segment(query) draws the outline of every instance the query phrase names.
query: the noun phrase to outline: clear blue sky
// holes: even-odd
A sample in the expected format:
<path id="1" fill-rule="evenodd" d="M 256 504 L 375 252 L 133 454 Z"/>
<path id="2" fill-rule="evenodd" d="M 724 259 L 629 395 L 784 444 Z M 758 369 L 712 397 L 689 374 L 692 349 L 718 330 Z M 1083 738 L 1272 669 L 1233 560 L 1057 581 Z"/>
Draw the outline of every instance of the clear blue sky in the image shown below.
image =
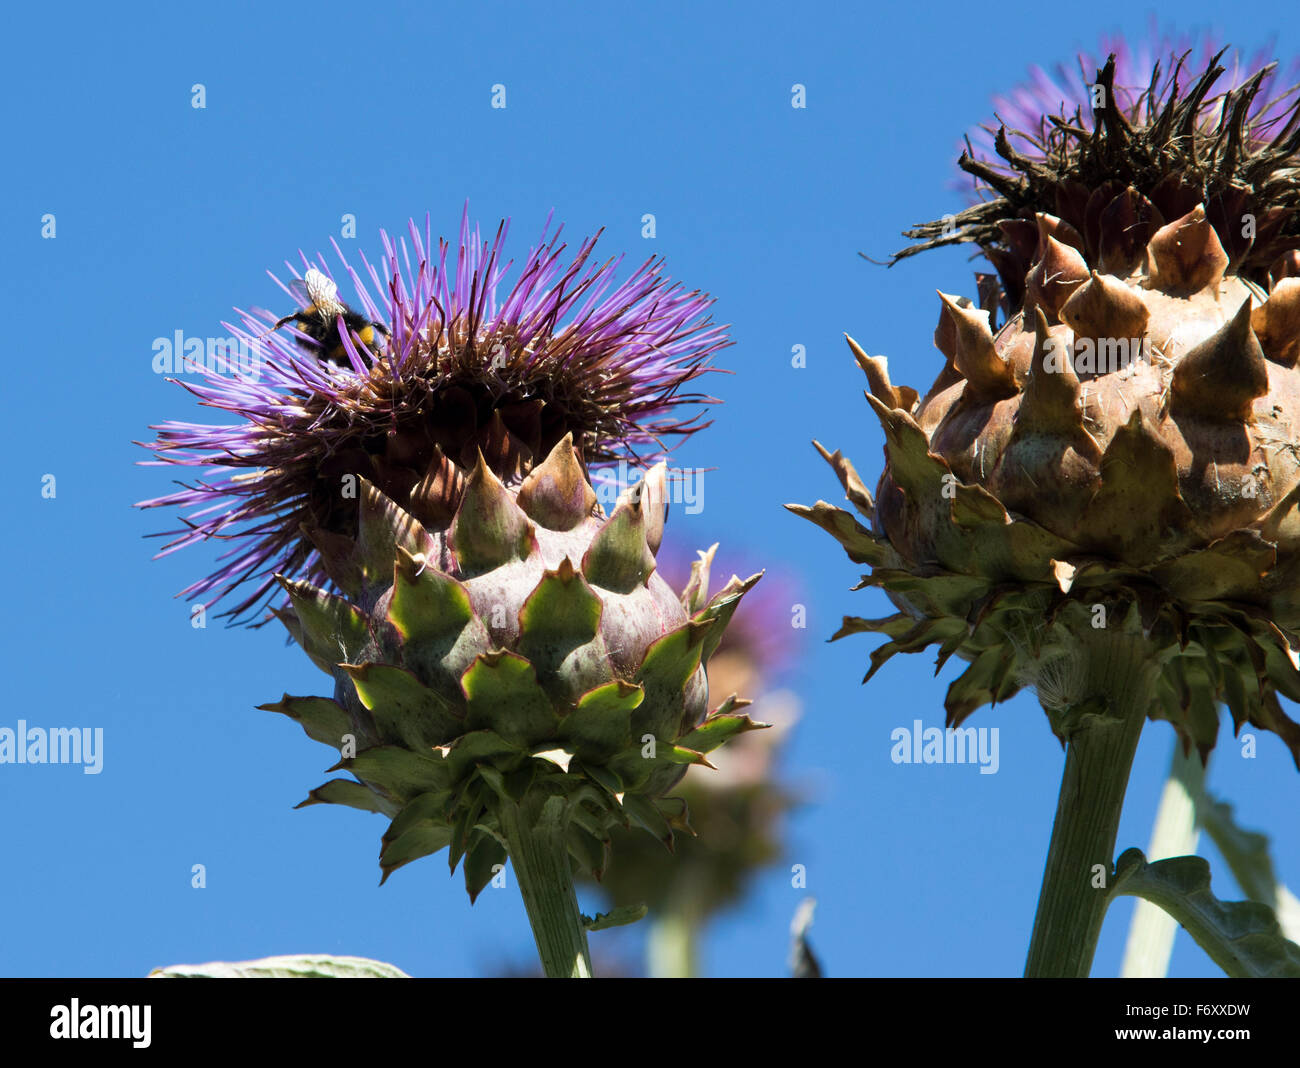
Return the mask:
<path id="1" fill-rule="evenodd" d="M 693 546 L 724 536 L 757 560 L 801 569 L 810 617 L 806 654 L 789 679 L 806 706 L 785 770 L 811 797 L 791 826 L 788 863 L 804 863 L 819 906 L 813 937 L 830 975 L 1017 975 L 1022 968 L 1063 758 L 1032 696 L 978 714 L 971 724 L 1001 728 L 1000 772 L 891 764 L 889 732 L 917 717 L 936 724 L 955 662 L 935 681 L 929 657 L 897 657 L 864 689 L 867 639 L 823 644 L 843 614 L 884 614 L 882 597 L 848 591 L 858 572 L 823 533 L 781 510 L 783 501 L 840 500 L 839 485 L 808 442 L 846 449 L 871 485 L 880 472 L 881 438 L 841 332 L 890 357 L 894 380 L 925 387 L 936 373 L 934 290 L 972 292 L 964 252 L 933 253 L 887 272 L 857 257 L 896 250 L 901 228 L 957 206 L 948 182 L 956 138 L 1034 63 L 1067 59 L 1107 30 L 1144 31 L 1147 12 L 1109 0 L 1074 7 L 1016 4 L 984 19 L 950 0 L 872 12 L 840 4 L 693 5 L 345 4 L 23 5 L 11 12 L 3 83 L 7 160 L 0 179 L 8 313 L 0 557 L 8 562 L 2 648 L 8 695 L 0 722 L 104 728 L 103 773 L 68 767 L 0 765 L 0 975 L 141 975 L 154 965 L 313 951 L 377 956 L 418 975 L 481 975 L 533 952 L 518 893 L 486 891 L 473 909 L 438 855 L 377 884 L 380 818 L 344 809 L 291 807 L 323 779 L 328 755 L 288 720 L 254 708 L 285 693 L 317 693 L 324 678 L 274 631 L 194 630 L 175 594 L 213 560 L 202 548 L 152 563 L 161 516 L 130 505 L 166 491 L 168 472 L 136 466 L 150 422 L 204 417 L 187 393 L 151 372 L 154 337 L 216 334 L 233 307 L 282 303 L 266 272 L 301 249 L 325 249 L 344 212 L 358 216 L 357 249 L 379 255 L 378 231 L 431 211 L 435 230 L 452 231 L 466 197 L 485 227 L 510 214 L 519 251 L 553 208 L 574 237 L 606 226 L 605 251 L 666 255 L 671 274 L 713 293 L 737 343 L 720 361 L 737 373 L 710 383 L 727 402 L 679 460 L 713 468 L 701 516 L 672 515 L 667 536 Z M 1273 835 L 1280 874 L 1300 886 L 1299 777 L 1279 740 L 1261 733 L 1258 759 L 1241 760 L 1226 729 L 1210 782 L 1237 804 L 1244 823 Z M 707 942 L 706 968 L 717 975 L 781 975 L 791 914 L 802 895 L 778 867 Z M 1153 723 L 1143 738 L 1118 845 L 1146 845 L 1173 732 Z M 1276 30 L 1282 55 L 1300 50 L 1298 26 L 1214 21 L 1232 7 L 1190 0 L 1178 29 L 1213 27 L 1251 49 Z M 1116 973 L 1130 906 L 1111 912 L 1094 972 Z M 1212 965 L 1180 934 L 1174 974 L 1215 974 Z M 507 109 L 489 107 L 493 83 L 507 86 Z M 57 239 L 41 239 L 42 214 L 57 215 Z M 639 236 L 644 212 L 657 215 L 657 239 Z M 791 109 L 792 84 L 807 86 L 807 109 Z M 207 889 L 190 888 L 194 863 L 207 865 Z M 790 368 L 791 346 L 806 346 L 808 368 Z M 190 108 L 193 84 L 206 85 L 207 109 Z M 57 499 L 42 499 L 40 478 L 56 475 Z M 1222 869 L 1215 888 L 1236 896 Z"/>

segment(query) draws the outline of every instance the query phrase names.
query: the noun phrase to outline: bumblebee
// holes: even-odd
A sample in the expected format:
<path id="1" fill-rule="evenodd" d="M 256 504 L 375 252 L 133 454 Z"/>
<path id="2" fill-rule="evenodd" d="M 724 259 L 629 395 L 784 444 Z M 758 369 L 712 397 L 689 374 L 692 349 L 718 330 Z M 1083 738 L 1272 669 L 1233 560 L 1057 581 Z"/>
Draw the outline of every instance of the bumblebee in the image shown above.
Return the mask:
<path id="1" fill-rule="evenodd" d="M 320 358 L 345 368 L 352 366 L 338 328 L 338 321 L 341 316 L 345 328 L 352 333 L 354 344 L 358 342 L 378 357 L 384 356 L 391 332 L 384 324 L 371 320 L 348 306 L 338 297 L 336 284 L 315 267 L 308 269 L 302 279 L 291 282 L 289 288 L 306 307 L 277 321 L 272 331 L 291 323 L 305 338 L 296 338 L 300 346 Z"/>

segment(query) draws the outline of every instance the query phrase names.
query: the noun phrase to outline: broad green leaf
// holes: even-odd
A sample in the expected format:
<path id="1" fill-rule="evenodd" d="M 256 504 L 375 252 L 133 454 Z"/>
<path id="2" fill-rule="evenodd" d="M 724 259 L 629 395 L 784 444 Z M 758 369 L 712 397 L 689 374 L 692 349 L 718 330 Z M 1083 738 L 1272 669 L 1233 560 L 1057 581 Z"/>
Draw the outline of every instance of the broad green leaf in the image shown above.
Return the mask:
<path id="1" fill-rule="evenodd" d="M 1203 858 L 1190 856 L 1170 858 L 1148 863 L 1140 849 L 1129 849 L 1119 858 L 1109 896 L 1136 896 L 1157 904 L 1177 920 L 1208 955 L 1231 977 L 1300 977 L 1300 947 L 1284 938 L 1272 909 L 1256 901 L 1222 902 L 1210 890 L 1210 867 Z"/>

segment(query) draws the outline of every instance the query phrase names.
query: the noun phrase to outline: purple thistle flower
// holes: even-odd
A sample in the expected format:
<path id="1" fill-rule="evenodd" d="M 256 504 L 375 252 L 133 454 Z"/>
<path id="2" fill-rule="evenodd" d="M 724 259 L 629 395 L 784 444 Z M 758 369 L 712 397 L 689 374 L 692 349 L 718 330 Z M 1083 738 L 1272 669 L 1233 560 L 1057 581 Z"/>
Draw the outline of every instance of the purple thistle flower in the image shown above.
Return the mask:
<path id="1" fill-rule="evenodd" d="M 1091 125 L 1093 84 L 1108 55 L 1115 58 L 1114 92 L 1119 111 L 1127 116 L 1144 116 L 1168 95 L 1176 81 L 1184 84 L 1218 58 L 1226 69 L 1215 87 L 1216 93 L 1205 100 L 1200 117 L 1203 128 L 1215 128 L 1222 121 L 1224 98 L 1272 65 L 1273 40 L 1246 59 L 1237 52 L 1228 53 L 1217 33 L 1161 32 L 1153 15 L 1146 38 L 1132 44 L 1120 34 L 1102 35 L 1098 52 L 1078 52 L 1073 69 L 1060 61 L 1047 70 L 1035 63 L 1028 68 L 1028 81 L 1006 94 L 992 97 L 996 122 L 972 128 L 957 149 L 1002 170 L 1008 170 L 996 149 L 997 130 L 1003 126 L 1014 149 L 1032 156 L 1041 156 L 1046 132 L 1051 128 L 1050 117 L 1059 117 L 1085 125 Z M 1292 87 L 1300 77 L 1300 60 L 1292 60 L 1283 76 L 1275 66 L 1265 76 L 1246 116 L 1259 136 L 1289 112 L 1289 91 L 1275 92 L 1279 87 Z M 962 170 L 950 184 L 976 198 L 984 186 Z"/>
<path id="2" fill-rule="evenodd" d="M 465 210 L 456 247 L 411 223 L 408 241 L 382 234 L 384 254 L 377 268 L 362 255 L 359 272 L 331 242 L 355 295 L 356 312 L 327 296 L 335 279 L 323 258 L 302 260 L 305 275 L 277 284 L 306 307 L 291 330 L 276 330 L 276 316 L 264 311 L 239 312 L 243 326 L 224 324 L 254 357 L 253 372 L 205 368 L 202 383 L 181 382 L 204 405 L 238 416 L 239 422 L 219 426 L 173 421 L 156 426 L 152 464 L 206 469 L 175 492 L 137 505 L 189 510 L 158 557 L 212 538 L 231 541 L 216 570 L 179 594 L 211 606 L 237 589 L 248 593 L 223 615 L 248 623 L 274 592 L 276 574 L 328 583 L 320 555 L 303 535 L 355 535 L 356 512 L 339 501 L 338 480 L 349 475 L 367 478 L 395 499 L 412 498 L 416 518 L 449 514 L 479 453 L 506 485 L 516 482 L 570 432 L 583 463 L 596 466 L 627 459 L 649 465 L 669 451 L 668 438 L 683 439 L 706 425 L 700 413 L 683 419 L 680 406 L 716 404 L 716 398 L 683 387 L 712 368 L 711 356 L 730 344 L 725 327 L 712 325 L 709 296 L 669 282 L 659 258 L 650 258 L 621 283 L 615 280 L 622 258 L 597 262 L 591 257 L 600 233 L 583 241 L 570 260 L 550 219 L 508 289 L 505 281 L 514 261 L 502 262 L 509 221 L 486 243 Z M 317 338 L 303 325 L 314 311 L 323 324 Z"/>
<path id="3" fill-rule="evenodd" d="M 891 264 L 935 247 L 975 243 L 997 273 L 979 275 L 980 307 L 1012 315 L 1021 309 L 1028 271 L 1040 260 L 1047 229 L 1064 224 L 1057 237 L 1072 243 L 1092 262 L 1128 256 L 1127 246 L 1146 240 L 1155 230 L 1201 206 L 1235 273 L 1264 288 L 1294 269 L 1290 261 L 1300 233 L 1300 191 L 1291 177 L 1300 148 L 1300 86 L 1282 87 L 1300 75 L 1300 63 L 1292 62 L 1284 76 L 1264 51 L 1247 60 L 1230 55 L 1211 38 L 1161 37 L 1152 30 L 1152 41 L 1133 48 L 1118 38 L 1102 42 L 1110 53 L 1100 68 L 1092 55 L 1080 54 L 1078 80 L 1058 65 L 1051 74 L 1033 67 L 1030 82 L 999 101 L 998 123 L 970 132 L 958 162 L 970 203 L 962 210 L 903 231 L 914 243 L 893 254 Z M 1106 212 L 1129 221 L 1116 230 L 1101 225 Z"/>

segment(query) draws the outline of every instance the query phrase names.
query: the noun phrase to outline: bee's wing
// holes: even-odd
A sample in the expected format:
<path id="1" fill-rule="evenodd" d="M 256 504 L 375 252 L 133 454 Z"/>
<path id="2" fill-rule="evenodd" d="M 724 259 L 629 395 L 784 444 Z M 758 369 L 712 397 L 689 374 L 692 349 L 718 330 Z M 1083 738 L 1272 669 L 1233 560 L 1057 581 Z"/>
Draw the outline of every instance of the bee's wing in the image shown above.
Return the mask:
<path id="1" fill-rule="evenodd" d="M 340 308 L 342 304 L 338 297 L 336 283 L 321 271 L 315 268 L 309 268 L 306 272 L 303 279 L 305 289 L 311 304 L 323 309 Z"/>
<path id="2" fill-rule="evenodd" d="M 287 283 L 287 287 L 292 295 L 304 308 L 312 305 L 312 298 L 309 292 L 308 284 L 305 279 L 292 279 Z"/>

